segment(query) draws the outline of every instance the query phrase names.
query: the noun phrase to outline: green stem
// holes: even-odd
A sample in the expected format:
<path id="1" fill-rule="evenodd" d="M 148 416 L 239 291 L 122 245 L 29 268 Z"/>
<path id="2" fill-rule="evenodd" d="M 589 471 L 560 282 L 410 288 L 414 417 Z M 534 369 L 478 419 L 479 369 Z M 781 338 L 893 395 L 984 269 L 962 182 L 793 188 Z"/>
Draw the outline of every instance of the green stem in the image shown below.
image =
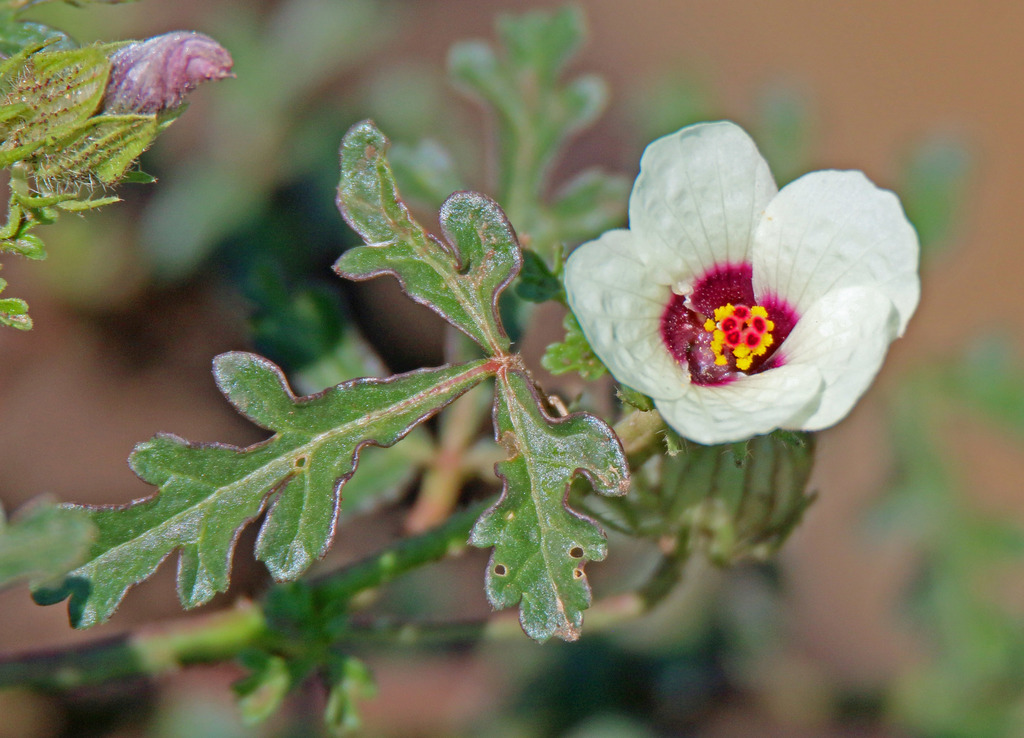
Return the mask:
<path id="1" fill-rule="evenodd" d="M 383 552 L 320 579 L 311 581 L 310 586 L 319 599 L 348 602 L 357 594 L 390 582 L 400 575 L 425 564 L 464 550 L 468 545 L 469 534 L 476 520 L 493 500 L 482 503 L 478 503 L 455 513 L 441 525 L 420 535 L 404 538 Z"/>
<path id="2" fill-rule="evenodd" d="M 273 636 L 261 606 L 250 605 L 168 626 L 61 652 L 36 653 L 0 659 L 0 687 L 32 686 L 50 689 L 66 689 L 132 677 L 155 676 L 187 665 L 224 661 L 234 657 L 247 648 L 259 645 Z M 404 539 L 384 551 L 309 584 L 321 602 L 344 604 L 362 592 L 382 585 L 413 569 L 464 549 L 472 526 L 488 503 L 480 503 L 456 513 L 441 526 L 417 536 Z"/>
<path id="3" fill-rule="evenodd" d="M 67 689 L 145 675 L 154 676 L 186 665 L 222 661 L 233 657 L 245 648 L 259 642 L 268 632 L 262 610 L 250 604 L 244 607 L 190 620 L 167 629 L 139 633 L 60 652 L 37 653 L 0 659 L 0 687 L 32 686 L 50 689 Z"/>
<path id="4" fill-rule="evenodd" d="M 646 461 L 661 450 L 662 436 L 665 430 L 665 424 L 660 414 L 655 411 L 645 411 L 635 410 L 630 413 L 614 426 L 614 431 L 621 441 L 625 452 L 629 460 L 631 469 L 637 469 Z"/>
<path id="5" fill-rule="evenodd" d="M 358 642 L 392 646 L 448 645 L 455 643 L 472 643 L 482 641 L 524 640 L 525 636 L 515 611 L 507 611 L 483 621 L 400 623 L 383 620 L 367 625 L 353 627 L 346 631 L 346 636 Z M 599 600 L 587 612 L 585 618 L 586 633 L 593 633 L 606 630 L 641 616 L 649 610 L 647 601 L 638 593 L 629 593 Z"/>

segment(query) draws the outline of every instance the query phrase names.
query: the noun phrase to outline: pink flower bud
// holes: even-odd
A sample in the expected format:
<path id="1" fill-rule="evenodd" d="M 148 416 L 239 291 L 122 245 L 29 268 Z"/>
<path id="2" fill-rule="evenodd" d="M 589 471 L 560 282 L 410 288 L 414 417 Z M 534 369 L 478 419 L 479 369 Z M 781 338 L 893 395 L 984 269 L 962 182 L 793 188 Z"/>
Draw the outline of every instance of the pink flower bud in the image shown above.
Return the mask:
<path id="1" fill-rule="evenodd" d="M 179 106 L 186 95 L 202 82 L 230 77 L 233 61 L 229 53 L 210 37 L 195 32 L 175 31 L 124 46 L 111 56 L 112 66 L 105 94 L 103 113 L 154 113 Z"/>

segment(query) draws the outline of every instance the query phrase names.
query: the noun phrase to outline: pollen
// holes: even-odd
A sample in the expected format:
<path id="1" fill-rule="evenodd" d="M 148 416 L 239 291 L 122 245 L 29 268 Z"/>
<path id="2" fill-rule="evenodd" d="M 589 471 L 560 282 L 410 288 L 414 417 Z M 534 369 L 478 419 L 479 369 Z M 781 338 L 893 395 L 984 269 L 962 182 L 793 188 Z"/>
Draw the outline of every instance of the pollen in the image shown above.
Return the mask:
<path id="1" fill-rule="evenodd" d="M 737 370 L 746 372 L 750 369 L 756 357 L 763 356 L 775 342 L 771 332 L 775 327 L 774 322 L 769 319 L 766 308 L 756 305 L 751 307 L 741 304 L 728 304 L 716 309 L 713 318 L 708 318 L 704 324 L 704 329 L 712 334 L 711 347 L 715 356 L 715 365 L 726 366 L 733 362 Z"/>

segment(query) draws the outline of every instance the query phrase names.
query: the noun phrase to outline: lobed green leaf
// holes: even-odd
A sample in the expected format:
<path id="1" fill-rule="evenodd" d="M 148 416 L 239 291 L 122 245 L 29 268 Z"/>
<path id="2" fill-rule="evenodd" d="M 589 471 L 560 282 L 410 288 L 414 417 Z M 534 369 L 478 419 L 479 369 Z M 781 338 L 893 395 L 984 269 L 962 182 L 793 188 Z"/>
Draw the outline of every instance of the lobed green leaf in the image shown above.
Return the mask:
<path id="1" fill-rule="evenodd" d="M 504 354 L 510 347 L 496 310 L 498 295 L 520 269 L 520 253 L 514 232 L 497 204 L 483 195 L 469 192 L 455 192 L 442 206 L 440 220 L 447 247 L 431 236 L 414 220 L 399 195 L 387 158 L 388 139 L 369 121 L 355 125 L 346 135 L 341 145 L 341 175 L 336 202 L 344 218 L 368 245 L 348 250 L 335 264 L 335 270 L 343 277 L 360 281 L 387 273 L 396 276 L 410 298 L 431 308 L 494 355 Z"/>
<path id="2" fill-rule="evenodd" d="M 594 522 L 565 506 L 570 483 L 577 474 L 585 475 L 600 495 L 624 495 L 630 487 L 628 467 L 620 442 L 610 428 L 597 417 L 580 413 L 557 419 L 547 414 L 528 377 L 519 369 L 505 367 L 498 372 L 494 412 L 495 438 L 507 449 L 507 459 L 495 465 L 496 474 L 503 479 L 503 494 L 497 503 L 480 517 L 469 539 L 474 546 L 493 547 L 485 584 L 489 601 L 496 609 L 520 605 L 520 623 L 530 637 L 543 641 L 554 635 L 568 641 L 579 638 L 583 612 L 592 598 L 583 568 L 587 560 L 602 560 L 608 552 L 604 535 Z"/>
<path id="3" fill-rule="evenodd" d="M 559 78 L 567 62 L 573 56 L 584 38 L 583 15 L 578 9 L 568 8 L 553 12 L 541 11 L 514 16 L 503 16 L 497 24 L 503 54 L 480 40 L 453 45 L 448 58 L 449 74 L 457 85 L 495 110 L 498 126 L 498 199 L 531 248 L 549 259 L 563 236 L 557 219 L 562 216 L 541 205 L 549 171 L 557 154 L 569 137 L 594 121 L 606 104 L 607 90 L 604 81 L 595 76 L 582 76 L 562 84 Z M 582 237 L 592 237 L 601 231 L 592 231 Z M 568 229 L 578 233 L 576 226 Z"/>
<path id="4" fill-rule="evenodd" d="M 169 434 L 138 445 L 128 461 L 138 477 L 158 487 L 160 493 L 122 508 L 88 508 L 88 513 L 100 531 L 85 563 L 70 573 L 60 587 L 36 590 L 36 600 L 46 605 L 71 596 L 69 610 L 75 627 L 87 627 L 104 620 L 114 611 L 129 587 L 147 578 L 170 553 L 179 550 L 178 593 L 184 607 L 197 607 L 228 586 L 232 550 L 241 528 L 264 510 L 271 493 L 275 493 L 258 537 L 256 553 L 277 580 L 295 579 L 326 552 L 334 532 L 343 486 L 356 469 L 362 446 L 392 446 L 414 427 L 488 376 L 493 369 L 484 361 L 401 374 L 385 379 L 357 379 L 311 396 L 295 397 L 278 367 L 261 357 L 236 351 L 216 358 L 214 372 L 220 389 L 237 410 L 275 435 L 247 449 L 218 444 L 194 444 Z"/>

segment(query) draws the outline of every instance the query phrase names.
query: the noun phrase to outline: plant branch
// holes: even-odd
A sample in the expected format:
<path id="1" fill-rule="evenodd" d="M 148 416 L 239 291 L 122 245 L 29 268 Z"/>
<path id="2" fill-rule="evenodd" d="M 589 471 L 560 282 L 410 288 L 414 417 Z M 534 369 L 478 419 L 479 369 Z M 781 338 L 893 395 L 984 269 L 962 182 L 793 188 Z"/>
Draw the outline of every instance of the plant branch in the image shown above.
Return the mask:
<path id="1" fill-rule="evenodd" d="M 0 659 L 0 688 L 15 686 L 33 686 L 47 689 L 62 690 L 140 676 L 154 676 L 192 664 L 217 662 L 234 657 L 242 650 L 255 644 L 269 633 L 261 608 L 249 603 L 242 607 L 188 620 L 165 628 L 143 630 L 133 634 L 62 651 L 42 652 Z"/>
<path id="2" fill-rule="evenodd" d="M 223 661 L 234 657 L 247 648 L 260 645 L 273 636 L 262 607 L 252 602 L 235 609 L 212 614 L 65 651 L 34 653 L 0 658 L 0 688 L 18 685 L 60 690 L 134 677 L 152 677 L 189 665 Z M 420 535 L 400 540 L 384 551 L 311 582 L 310 586 L 322 603 L 346 603 L 358 594 L 386 583 L 424 564 L 441 559 L 466 547 L 470 529 L 488 503 L 479 503 L 456 513 L 442 525 Z"/>
<path id="3" fill-rule="evenodd" d="M 453 514 L 442 525 L 418 535 L 401 539 L 384 551 L 326 576 L 310 580 L 309 585 L 319 599 L 347 602 L 360 593 L 380 586 L 424 564 L 439 560 L 463 550 L 467 547 L 469 534 L 478 517 L 494 501 L 488 500 L 468 507 Z"/>

